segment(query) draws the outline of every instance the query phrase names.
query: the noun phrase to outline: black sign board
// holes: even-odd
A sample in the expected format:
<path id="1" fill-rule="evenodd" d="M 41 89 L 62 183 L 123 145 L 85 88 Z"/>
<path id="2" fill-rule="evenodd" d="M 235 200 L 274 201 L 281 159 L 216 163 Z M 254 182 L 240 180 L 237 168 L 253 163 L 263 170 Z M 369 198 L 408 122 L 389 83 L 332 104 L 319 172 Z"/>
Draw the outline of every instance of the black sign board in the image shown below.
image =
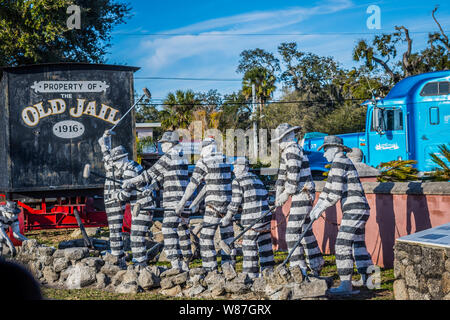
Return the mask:
<path id="1" fill-rule="evenodd" d="M 97 141 L 106 129 L 110 129 L 131 106 L 133 102 L 133 73 L 139 68 L 124 66 L 76 63 L 63 63 L 4 68 L 0 86 L 0 193 L 22 193 L 41 191 L 51 191 L 51 195 L 62 196 L 68 191 L 73 192 L 103 187 L 103 179 L 91 175 L 89 179 L 83 179 L 83 166 L 90 163 L 92 170 L 104 172 L 101 150 Z M 135 153 L 135 141 L 134 112 L 130 112 L 115 129 L 116 134 L 113 138 L 113 147 L 122 145 L 128 150 L 130 160 Z"/>

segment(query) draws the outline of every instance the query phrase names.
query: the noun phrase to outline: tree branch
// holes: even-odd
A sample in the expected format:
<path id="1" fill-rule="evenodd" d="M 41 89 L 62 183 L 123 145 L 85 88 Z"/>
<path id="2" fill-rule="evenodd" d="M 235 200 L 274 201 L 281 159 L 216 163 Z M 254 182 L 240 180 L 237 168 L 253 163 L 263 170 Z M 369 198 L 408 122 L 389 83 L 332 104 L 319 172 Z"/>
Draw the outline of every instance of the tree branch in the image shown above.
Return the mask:
<path id="1" fill-rule="evenodd" d="M 409 31 L 406 27 L 402 26 L 399 27 L 397 26 L 394 28 L 399 31 L 403 30 L 405 34 L 405 38 L 408 44 L 407 46 L 407 50 L 404 52 L 402 60 L 402 64 L 404 72 L 405 77 L 407 77 L 411 75 L 411 65 L 409 61 L 412 49 L 412 40 L 409 35 Z"/>
<path id="2" fill-rule="evenodd" d="M 436 6 L 432 12 L 432 16 L 434 20 L 438 26 L 443 37 L 444 37 L 445 41 L 441 39 L 438 39 L 444 44 L 448 51 L 450 51 L 449 39 L 445 33 L 444 32 L 441 26 L 435 17 L 435 15 L 434 15 L 438 8 L 438 6 Z"/>

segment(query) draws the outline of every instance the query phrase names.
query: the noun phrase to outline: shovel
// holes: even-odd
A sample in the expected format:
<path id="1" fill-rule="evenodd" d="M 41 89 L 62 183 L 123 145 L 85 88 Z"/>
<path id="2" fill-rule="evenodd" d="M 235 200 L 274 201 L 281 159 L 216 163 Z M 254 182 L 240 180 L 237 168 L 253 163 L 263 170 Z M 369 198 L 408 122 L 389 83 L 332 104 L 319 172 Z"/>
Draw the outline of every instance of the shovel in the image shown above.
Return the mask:
<path id="1" fill-rule="evenodd" d="M 229 244 L 225 243 L 225 241 L 221 240 L 219 243 L 219 244 L 221 248 L 226 254 L 230 255 L 232 251 L 231 247 L 230 246 L 236 241 L 244 234 L 255 225 L 266 217 L 269 213 L 273 212 L 273 210 L 277 208 L 276 206 L 272 208 L 250 225 L 245 228 L 244 229 L 244 230 L 235 237 L 233 238 Z"/>

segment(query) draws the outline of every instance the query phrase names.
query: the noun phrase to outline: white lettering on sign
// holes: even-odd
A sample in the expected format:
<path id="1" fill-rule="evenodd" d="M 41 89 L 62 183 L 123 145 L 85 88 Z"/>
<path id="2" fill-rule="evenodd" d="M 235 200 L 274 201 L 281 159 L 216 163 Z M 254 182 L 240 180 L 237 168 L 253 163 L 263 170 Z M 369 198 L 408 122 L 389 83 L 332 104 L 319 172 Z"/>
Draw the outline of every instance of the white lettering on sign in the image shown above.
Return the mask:
<path id="1" fill-rule="evenodd" d="M 58 137 L 66 139 L 70 139 L 79 137 L 84 134 L 85 129 L 83 124 L 79 122 L 71 120 L 66 120 L 56 123 L 53 127 L 53 134 Z"/>
<path id="2" fill-rule="evenodd" d="M 105 92 L 109 85 L 104 81 L 38 81 L 40 82 L 35 81 L 31 88 L 37 93 L 58 93 L 81 92 Z"/>
<path id="3" fill-rule="evenodd" d="M 399 147 L 397 143 L 393 144 L 385 143 L 383 144 L 377 144 L 375 147 L 376 150 L 395 150 L 399 149 Z"/>
<path id="4" fill-rule="evenodd" d="M 52 115 L 62 114 L 68 109 L 71 117 L 78 118 L 84 115 L 94 117 L 115 125 L 119 120 L 118 113 L 120 111 L 102 103 L 98 109 L 96 101 L 92 101 L 86 102 L 86 99 L 77 99 L 77 107 L 67 108 L 66 102 L 62 99 L 53 99 L 48 101 L 49 107 L 44 107 L 44 102 L 40 102 L 31 106 L 28 106 L 23 109 L 21 114 L 23 122 L 28 126 L 33 127 L 39 124 L 41 119 Z"/>

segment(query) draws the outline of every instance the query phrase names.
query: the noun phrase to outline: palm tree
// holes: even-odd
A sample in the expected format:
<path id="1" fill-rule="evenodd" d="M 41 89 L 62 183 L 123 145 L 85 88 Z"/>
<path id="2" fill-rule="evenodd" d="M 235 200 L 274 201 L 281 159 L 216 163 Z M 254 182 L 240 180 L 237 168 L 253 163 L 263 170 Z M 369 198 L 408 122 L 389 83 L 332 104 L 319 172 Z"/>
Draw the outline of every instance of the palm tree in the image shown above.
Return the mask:
<path id="1" fill-rule="evenodd" d="M 256 84 L 255 85 L 256 96 L 258 101 L 262 106 L 269 99 L 276 88 L 275 84 L 276 80 L 276 77 L 264 67 L 255 67 L 245 72 L 243 79 L 242 91 L 245 97 L 248 99 L 252 96 L 252 84 Z"/>
<path id="2" fill-rule="evenodd" d="M 188 128 L 193 118 L 193 113 L 199 105 L 200 101 L 192 90 L 183 91 L 178 89 L 175 93 L 169 93 L 163 103 L 164 104 L 163 109 L 161 112 L 161 123 L 162 127 L 166 130 L 175 130 L 179 128 L 183 128 L 184 129 Z"/>

